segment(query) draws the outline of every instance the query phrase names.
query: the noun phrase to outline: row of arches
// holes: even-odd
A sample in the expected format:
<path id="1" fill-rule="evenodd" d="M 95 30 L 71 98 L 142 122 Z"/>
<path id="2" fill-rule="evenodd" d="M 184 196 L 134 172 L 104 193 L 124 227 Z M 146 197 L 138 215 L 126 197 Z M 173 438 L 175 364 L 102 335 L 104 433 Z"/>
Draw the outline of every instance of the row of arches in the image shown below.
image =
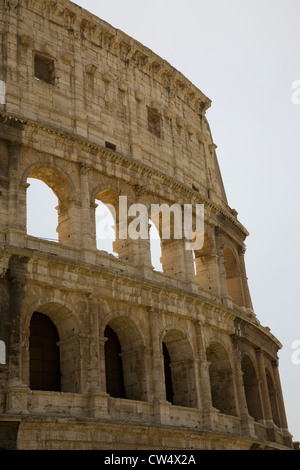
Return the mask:
<path id="1" fill-rule="evenodd" d="M 143 263 L 157 271 L 176 276 L 186 281 L 195 280 L 203 288 L 217 295 L 226 295 L 222 286 L 221 274 L 222 270 L 219 264 L 218 254 L 214 239 L 205 232 L 203 248 L 190 252 L 184 249 L 184 240 L 166 240 L 162 238 L 162 227 L 149 218 L 149 240 L 144 240 L 140 244 L 136 239 L 132 242 L 118 239 L 116 234 L 119 226 L 118 213 L 118 193 L 111 189 L 101 190 L 95 195 L 94 205 L 88 204 L 86 212 L 90 211 L 89 219 L 92 225 L 90 231 L 82 222 L 81 229 L 88 233 L 86 238 L 91 239 L 95 248 L 108 252 L 116 257 L 136 263 Z M 32 171 L 27 180 L 29 185 L 26 192 L 27 210 L 27 234 L 37 237 L 72 244 L 74 225 L 74 209 L 70 205 L 68 192 L 65 187 L 67 182 L 57 176 L 58 170 L 48 171 L 44 168 Z M 251 302 L 247 297 L 247 283 L 244 268 L 241 264 L 239 255 L 230 247 L 226 247 L 223 253 L 227 294 L 231 297 L 234 304 L 251 308 Z M 109 207 L 115 208 L 115 214 L 111 213 Z"/>
<path id="2" fill-rule="evenodd" d="M 136 326 L 124 316 L 109 322 L 105 327 L 104 334 L 105 392 L 115 398 L 129 399 L 147 401 L 147 360 L 144 348 Z M 75 350 L 70 347 L 70 342 L 61 338 L 53 321 L 45 313 L 33 312 L 30 323 L 29 350 L 29 387 L 33 390 L 66 391 L 76 391 L 76 371 Z M 163 383 L 164 399 L 174 405 L 198 408 L 197 389 L 202 385 L 197 383 L 197 376 L 193 350 L 187 337 L 179 330 L 169 329 L 161 340 L 158 363 L 161 369 L 161 376 Z M 209 371 L 208 376 L 211 405 L 226 415 L 239 416 L 239 411 L 235 372 L 229 354 L 221 343 L 214 341 L 206 348 L 206 357 Z M 241 361 L 244 392 L 249 415 L 257 421 L 264 420 L 263 402 L 260 387 L 260 380 L 255 361 L 249 354 L 244 354 Z M 280 417 L 275 386 L 271 371 L 266 367 L 265 371 L 273 421 L 280 428 Z"/>
<path id="3" fill-rule="evenodd" d="M 59 201 L 52 189 L 40 180 L 35 178 L 29 178 L 28 181 L 29 186 L 27 192 L 27 234 L 36 237 L 52 241 L 59 242 L 59 237 L 58 228 L 59 224 L 58 215 L 58 210 Z M 115 247 L 116 237 L 115 229 L 116 221 L 105 203 L 96 198 L 95 205 L 96 248 L 118 257 Z M 160 237 L 157 228 L 151 219 L 149 219 L 149 233 L 151 264 L 155 270 L 162 272 Z"/>

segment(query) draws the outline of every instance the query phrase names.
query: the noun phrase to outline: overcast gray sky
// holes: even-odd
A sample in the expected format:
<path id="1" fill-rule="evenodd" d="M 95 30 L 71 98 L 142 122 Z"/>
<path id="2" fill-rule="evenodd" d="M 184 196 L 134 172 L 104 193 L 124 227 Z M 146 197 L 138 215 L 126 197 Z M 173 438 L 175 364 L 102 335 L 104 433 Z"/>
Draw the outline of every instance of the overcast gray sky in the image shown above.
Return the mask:
<path id="1" fill-rule="evenodd" d="M 290 431 L 296 440 L 300 440 L 300 357 L 293 345 L 300 349 L 300 319 L 299 304 L 300 272 L 299 215 L 300 193 L 300 94 L 292 85 L 300 87 L 300 2 L 295 0 L 170 0 L 75 0 L 76 3 L 139 41 L 169 62 L 182 73 L 213 101 L 207 113 L 215 143 L 229 204 L 238 211 L 240 220 L 251 233 L 247 241 L 246 265 L 255 312 L 262 325 L 270 327 L 272 332 L 284 345 L 280 353 L 280 372 Z"/>

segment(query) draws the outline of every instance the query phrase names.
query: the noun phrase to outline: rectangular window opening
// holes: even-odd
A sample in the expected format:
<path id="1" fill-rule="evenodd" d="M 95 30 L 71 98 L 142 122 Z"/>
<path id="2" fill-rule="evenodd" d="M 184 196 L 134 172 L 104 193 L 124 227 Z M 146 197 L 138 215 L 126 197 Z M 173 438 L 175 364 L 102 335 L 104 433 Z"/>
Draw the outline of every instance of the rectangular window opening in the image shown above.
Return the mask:
<path id="1" fill-rule="evenodd" d="M 39 54 L 35 54 L 34 59 L 34 76 L 37 80 L 41 80 L 49 84 L 54 85 L 54 60 Z"/>
<path id="2" fill-rule="evenodd" d="M 116 151 L 116 145 L 112 143 L 106 141 L 105 143 L 105 147 L 114 151 Z"/>
<path id="3" fill-rule="evenodd" d="M 150 108 L 148 108 L 148 130 L 155 135 L 160 138 L 161 136 L 161 119 L 160 115 L 158 111 Z"/>

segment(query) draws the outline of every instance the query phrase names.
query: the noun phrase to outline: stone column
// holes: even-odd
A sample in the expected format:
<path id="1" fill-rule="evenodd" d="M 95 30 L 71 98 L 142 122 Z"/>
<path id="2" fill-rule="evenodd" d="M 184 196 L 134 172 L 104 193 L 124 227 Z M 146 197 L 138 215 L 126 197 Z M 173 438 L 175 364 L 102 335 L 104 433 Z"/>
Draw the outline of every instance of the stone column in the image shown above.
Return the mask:
<path id="1" fill-rule="evenodd" d="M 152 350 L 152 368 L 151 366 L 152 374 L 151 382 L 152 386 L 152 400 L 155 402 L 166 402 L 166 399 L 164 383 L 164 368 L 162 352 L 162 347 L 160 343 L 159 337 L 158 318 L 157 319 L 158 313 L 149 307 L 148 310 L 148 314 L 150 330 L 150 342 Z"/>
<path id="2" fill-rule="evenodd" d="M 195 325 L 197 344 L 197 356 L 199 360 L 199 377 L 200 381 L 198 395 L 199 393 L 201 405 L 203 409 L 212 409 L 212 402 L 210 382 L 209 369 L 209 362 L 207 361 L 205 349 L 204 333 L 203 330 L 204 324 L 200 321 L 196 321 Z"/>
<path id="3" fill-rule="evenodd" d="M 265 370 L 264 357 L 264 353 L 262 349 L 258 348 L 257 347 L 256 352 L 258 370 L 260 382 L 260 386 L 262 397 L 262 406 L 264 418 L 267 421 L 273 421 L 271 406 L 269 397 L 269 393 L 266 375 Z"/>
<path id="4" fill-rule="evenodd" d="M 218 256 L 214 253 L 201 255 L 201 249 L 198 257 L 196 253 L 195 259 L 196 271 L 196 280 L 201 288 L 211 293 L 216 295 L 220 295 L 220 283 L 218 265 Z"/>
<path id="5" fill-rule="evenodd" d="M 105 418 L 109 416 L 108 403 L 109 396 L 106 392 L 105 349 L 105 343 L 108 339 L 104 337 L 99 337 L 98 306 L 97 298 L 93 298 L 91 302 L 90 311 L 91 324 L 90 345 L 90 353 L 89 376 L 90 383 L 89 392 L 90 396 L 89 403 L 89 414 L 94 417 Z"/>
<path id="6" fill-rule="evenodd" d="M 99 330 L 99 307 L 100 299 L 91 295 L 89 302 L 89 317 L 90 333 L 88 370 L 89 376 L 89 393 L 98 393 L 103 391 L 103 386 L 101 390 L 101 376 L 99 372 L 100 368 L 100 359 Z"/>
<path id="7" fill-rule="evenodd" d="M 150 225 L 148 223 L 148 239 L 131 239 L 128 233 L 128 227 L 135 217 L 127 216 L 127 227 L 125 226 L 126 222 L 125 221 L 117 222 L 115 226 L 116 234 L 116 239 L 113 245 L 114 251 L 119 255 L 119 259 L 127 261 L 130 263 L 142 268 L 149 268 L 152 272 L 153 268 L 151 262 L 151 256 L 149 234 Z M 120 232 L 124 237 L 127 232 L 127 238 L 120 238 L 119 236 Z"/>
<path id="8" fill-rule="evenodd" d="M 277 399 L 279 411 L 281 427 L 282 429 L 287 430 L 288 428 L 287 420 L 286 415 L 283 397 L 280 379 L 279 372 L 279 366 L 278 361 L 272 361 L 273 374 L 274 376 L 275 387 L 277 394 Z"/>
<path id="9" fill-rule="evenodd" d="M 84 248 L 96 248 L 95 243 L 92 234 L 96 232 L 92 230 L 90 213 L 91 213 L 90 195 L 89 186 L 89 170 L 91 169 L 91 165 L 86 162 L 80 162 L 80 172 L 81 192 L 80 190 L 81 198 L 81 218 L 80 222 L 81 236 L 81 246 Z M 75 228 L 79 231 L 79 226 Z"/>
<path id="10" fill-rule="evenodd" d="M 231 337 L 235 347 L 236 355 L 236 367 L 233 371 L 234 382 L 236 387 L 237 396 L 238 402 L 239 415 L 241 418 L 241 422 L 242 430 L 246 435 L 255 436 L 254 422 L 254 418 L 250 416 L 248 408 L 247 402 L 244 385 L 243 374 L 241 363 L 241 356 L 239 344 L 239 340 L 236 334 Z"/>
<path id="11" fill-rule="evenodd" d="M 244 387 L 243 380 L 243 373 L 241 369 L 240 361 L 238 359 L 238 364 L 236 369 L 233 370 L 233 376 L 236 386 L 237 395 L 238 399 L 238 403 L 239 415 L 242 417 L 249 417 L 248 407 L 247 404 Z"/>
<path id="12" fill-rule="evenodd" d="M 159 326 L 159 318 L 160 312 L 158 312 L 149 307 L 148 309 L 148 319 L 150 330 L 150 336 L 149 343 L 151 344 L 152 352 L 151 382 L 152 382 L 153 419 L 154 423 L 161 424 L 170 424 L 170 409 L 171 405 L 167 400 L 166 396 L 164 368 L 164 360 L 162 348 L 162 344 L 160 340 L 160 333 L 161 329 Z"/>
<path id="13" fill-rule="evenodd" d="M 8 145 L 9 163 L 8 178 L 9 178 L 8 201 L 8 227 L 11 229 L 20 230 L 20 223 L 19 218 L 20 214 L 19 207 L 19 164 L 21 145 L 19 144 L 10 142 Z"/>
<path id="14" fill-rule="evenodd" d="M 185 252 L 184 240 L 180 239 L 171 239 L 167 240 L 162 240 L 162 259 L 163 271 L 171 276 L 175 276 L 184 281 L 187 280 L 187 275 L 185 263 L 187 256 Z M 192 256 L 191 261 L 192 263 Z"/>
<path id="15" fill-rule="evenodd" d="M 109 339 L 103 336 L 104 337 L 99 337 L 99 351 L 100 355 L 99 366 L 99 385 L 101 393 L 107 393 L 106 390 L 106 376 L 105 355 L 105 343 Z"/>
<path id="16" fill-rule="evenodd" d="M 22 358 L 22 306 L 24 291 L 28 279 L 27 268 L 28 258 L 23 258 L 15 255 L 10 258 L 9 263 L 8 270 L 6 275 L 8 284 L 9 300 L 9 312 L 10 338 L 7 350 L 7 357 L 8 371 L 7 388 L 6 413 L 28 413 L 27 406 L 27 386 L 23 383 L 22 378 L 23 363 Z"/>
<path id="17" fill-rule="evenodd" d="M 241 417 L 245 416 L 249 418 L 249 415 L 246 397 L 243 378 L 243 373 L 241 365 L 241 350 L 238 336 L 235 332 L 235 334 L 231 335 L 231 338 L 234 349 L 235 355 L 236 368 L 233 370 L 235 377 L 235 382 L 237 389 L 238 402 L 240 414 Z"/>
<path id="18" fill-rule="evenodd" d="M 239 258 L 240 264 L 241 280 L 243 289 L 244 299 L 244 304 L 246 308 L 253 310 L 253 307 L 249 289 L 247 276 L 246 273 L 245 259 L 244 258 L 245 250 L 243 247 L 239 247 Z"/>
<path id="19" fill-rule="evenodd" d="M 80 238 L 81 222 L 80 217 L 81 205 L 81 201 L 75 199 L 69 196 L 70 197 L 64 198 L 59 200 L 58 206 L 56 207 L 58 216 L 58 225 L 57 230 L 59 237 L 59 242 L 64 243 L 62 244 L 72 245 L 76 247 L 80 246 Z"/>
<path id="20" fill-rule="evenodd" d="M 224 246 L 222 238 L 222 231 L 219 227 L 215 227 L 215 235 L 217 255 L 217 267 L 218 265 L 217 273 L 219 280 L 220 290 L 219 294 L 222 298 L 225 306 L 232 307 L 232 299 L 228 295 L 228 294 L 225 265 L 224 260 Z"/>
<path id="21" fill-rule="evenodd" d="M 212 398 L 210 378 L 209 368 L 211 363 L 207 361 L 206 352 L 204 329 L 204 321 L 195 321 L 195 325 L 197 344 L 197 350 L 199 370 L 199 383 L 198 385 L 199 389 L 198 393 L 200 396 L 200 405 L 203 416 L 203 424 L 205 428 L 213 430 L 218 428 L 218 416 L 219 412 L 214 407 L 212 403 Z"/>
<path id="22" fill-rule="evenodd" d="M 195 283 L 196 285 L 195 269 L 195 265 L 193 257 L 193 250 L 187 250 L 186 247 L 186 243 L 191 241 L 183 237 L 183 255 L 184 273 L 184 278 L 186 282 L 191 283 Z"/>

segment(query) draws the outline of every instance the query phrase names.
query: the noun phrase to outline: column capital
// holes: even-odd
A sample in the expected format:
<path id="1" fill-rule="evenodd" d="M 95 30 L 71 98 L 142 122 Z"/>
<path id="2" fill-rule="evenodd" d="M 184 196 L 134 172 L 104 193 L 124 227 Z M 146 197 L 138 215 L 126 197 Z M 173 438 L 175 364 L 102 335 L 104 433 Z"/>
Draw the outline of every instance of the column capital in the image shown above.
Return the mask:
<path id="1" fill-rule="evenodd" d="M 277 360 L 273 360 L 271 363 L 273 368 L 278 368 L 279 366 L 279 361 Z"/>
<path id="2" fill-rule="evenodd" d="M 238 248 L 238 254 L 241 256 L 245 254 L 246 250 L 247 249 L 243 246 L 241 244 Z"/>
<path id="3" fill-rule="evenodd" d="M 263 356 L 264 354 L 264 352 L 262 348 L 256 348 L 255 351 L 258 356 Z"/>
<path id="4" fill-rule="evenodd" d="M 80 173 L 83 175 L 87 175 L 90 169 L 92 169 L 92 165 L 89 162 L 85 161 L 81 161 L 80 163 L 79 161 L 80 169 Z"/>
<path id="5" fill-rule="evenodd" d="M 7 144 L 7 148 L 10 156 L 17 155 L 19 155 L 20 151 L 22 147 L 22 144 L 17 142 L 9 141 Z"/>

